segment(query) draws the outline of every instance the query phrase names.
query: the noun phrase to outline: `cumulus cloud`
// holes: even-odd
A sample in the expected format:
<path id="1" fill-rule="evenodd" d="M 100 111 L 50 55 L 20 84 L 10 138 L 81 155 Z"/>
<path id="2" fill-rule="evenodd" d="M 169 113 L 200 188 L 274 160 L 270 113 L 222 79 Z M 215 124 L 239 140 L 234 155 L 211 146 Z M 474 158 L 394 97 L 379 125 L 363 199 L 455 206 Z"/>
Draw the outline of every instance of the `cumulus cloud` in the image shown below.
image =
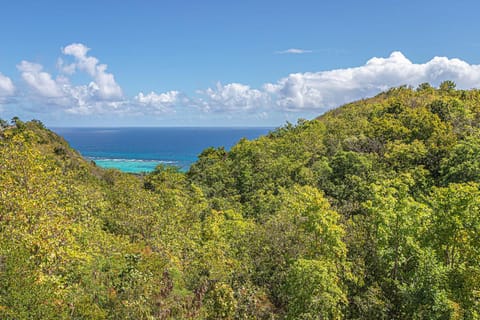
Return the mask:
<path id="1" fill-rule="evenodd" d="M 115 81 L 113 74 L 107 72 L 107 65 L 99 63 L 98 59 L 87 54 L 90 49 L 84 45 L 79 43 L 69 45 L 62 49 L 63 55 L 73 57 L 73 62 L 69 64 L 64 62 L 62 57 L 58 59 L 57 66 L 60 72 L 56 77 L 49 73 L 43 70 L 43 66 L 37 63 L 26 61 L 22 61 L 17 67 L 21 74 L 22 78 L 30 91 L 26 97 L 36 103 L 40 102 L 46 106 L 54 106 L 62 108 L 66 113 L 81 114 L 86 115 L 90 114 L 123 113 L 128 109 L 122 107 L 126 104 L 121 88 Z M 77 85 L 72 84 L 70 78 L 68 78 L 78 71 L 86 73 L 91 79 L 90 83 Z"/>
<path id="2" fill-rule="evenodd" d="M 1 73 L 0 74 L 0 102 L 2 102 L 6 98 L 15 94 L 15 87 L 12 81 L 9 77 L 5 76 Z"/>
<path id="3" fill-rule="evenodd" d="M 263 90 L 271 95 L 275 106 L 286 111 L 313 110 L 320 111 L 343 104 L 350 101 L 371 96 L 389 88 L 404 85 L 416 86 L 421 83 L 428 82 L 437 86 L 443 81 L 450 80 L 456 82 L 458 88 L 471 88 L 480 86 L 480 65 L 471 65 L 459 59 L 449 59 L 445 57 L 436 57 L 423 64 L 414 64 L 401 53 L 397 51 L 386 58 L 372 58 L 364 65 L 359 67 L 317 72 L 295 73 L 279 80 L 275 83 L 265 83 Z"/>
<path id="4" fill-rule="evenodd" d="M 145 94 L 141 92 L 134 97 L 134 101 L 138 104 L 139 108 L 139 112 L 146 113 L 161 114 L 175 112 L 175 107 L 179 106 L 179 105 L 188 103 L 188 98 L 184 95 L 177 91 L 168 91 L 168 92 L 157 94 L 159 93 L 151 92 L 149 94 Z"/>
<path id="5" fill-rule="evenodd" d="M 69 83 L 64 85 L 63 88 L 66 98 L 56 103 L 64 107 L 67 113 L 82 115 L 117 113 L 123 111 L 120 107 L 123 102 L 122 100 L 114 101 L 98 99 L 95 92 L 98 92 L 98 88 L 94 82 L 92 82 L 87 85 L 80 85 L 74 86 Z"/>
<path id="6" fill-rule="evenodd" d="M 214 87 L 201 90 L 190 96 L 176 90 L 161 93 L 153 92 L 148 93 L 140 92 L 132 97 L 125 97 L 113 74 L 107 71 L 107 65 L 101 63 L 96 57 L 89 55 L 90 49 L 83 44 L 75 43 L 63 48 L 57 64 L 58 74 L 53 75 L 45 71 L 42 65 L 24 60 L 16 66 L 28 90 L 25 94 L 21 91 L 24 86 L 16 87 L 10 78 L 0 74 L 0 102 L 7 101 L 5 97 L 13 95 L 43 103 L 35 105 L 57 106 L 65 112 L 82 115 L 101 114 L 134 115 L 153 115 L 157 116 L 174 113 L 181 108 L 186 111 L 195 108 L 204 112 L 232 114 L 246 113 L 260 118 L 288 112 L 309 112 L 319 113 L 351 101 L 372 96 L 390 88 L 402 85 L 416 86 L 421 83 L 428 82 L 435 86 L 446 80 L 455 81 L 459 89 L 480 88 L 480 65 L 473 65 L 459 59 L 451 59 L 444 57 L 436 57 L 424 63 L 413 63 L 400 52 L 392 52 L 388 57 L 374 57 L 361 66 L 315 72 L 293 73 L 271 83 L 266 83 L 258 88 L 253 88 L 247 84 L 235 83 L 224 84 L 218 83 Z M 71 80 L 79 71 L 91 78 L 84 84 L 73 84 Z M 305 53 L 309 50 L 289 49 L 283 53 Z"/>
<path id="7" fill-rule="evenodd" d="M 90 86 L 101 99 L 110 100 L 116 100 L 121 99 L 123 95 L 121 87 L 115 81 L 113 74 L 107 72 L 107 64 L 100 64 L 98 59 L 92 56 L 88 56 L 87 53 L 91 49 L 80 43 L 74 43 L 63 48 L 62 53 L 65 55 L 73 57 L 75 61 L 71 64 L 65 64 L 63 60 L 59 60 L 59 66 L 61 70 L 68 74 L 72 74 L 77 70 L 84 71 L 94 79 Z"/>
<path id="8" fill-rule="evenodd" d="M 286 50 L 281 51 L 277 51 L 274 53 L 279 54 L 300 54 L 311 53 L 312 51 L 313 50 L 308 50 L 295 48 L 291 48 Z"/>
<path id="9" fill-rule="evenodd" d="M 220 112 L 228 112 L 251 111 L 265 107 L 268 103 L 269 97 L 267 93 L 256 89 L 252 89 L 247 85 L 235 83 L 224 85 L 218 82 L 215 88 L 209 88 L 205 90 L 197 91 L 202 97 L 197 101 L 197 105 L 203 110 L 209 112 L 209 111 Z"/>
<path id="10" fill-rule="evenodd" d="M 43 71 L 43 66 L 39 64 L 27 61 L 23 61 L 16 67 L 20 71 L 22 78 L 32 92 L 26 96 L 37 103 L 40 102 L 46 106 L 55 106 L 63 108 L 67 113 L 84 114 L 99 113 L 103 107 L 109 105 L 95 97 L 95 93 L 99 90 L 94 81 L 87 85 L 72 85 L 67 77 L 60 75 L 55 78 L 48 72 Z"/>
<path id="11" fill-rule="evenodd" d="M 352 68 L 337 69 L 317 72 L 294 73 L 282 78 L 275 83 L 265 83 L 261 89 L 251 88 L 247 85 L 235 83 L 224 85 L 218 84 L 216 88 L 199 91 L 202 97 L 195 103 L 205 111 L 225 112 L 261 110 L 270 109 L 280 111 L 296 112 L 305 111 L 321 112 L 348 102 L 372 96 L 390 88 L 405 85 L 416 86 L 421 83 L 428 82 L 437 87 L 442 81 L 451 80 L 457 83 L 457 87 L 466 89 L 480 86 L 480 65 L 471 65 L 462 60 L 443 57 L 436 57 L 425 63 L 421 64 L 414 64 L 400 52 L 396 51 L 385 58 L 374 57 L 361 66 Z"/>
<path id="12" fill-rule="evenodd" d="M 43 66 L 39 64 L 26 61 L 22 61 L 21 63 L 17 65 L 17 69 L 21 72 L 21 75 L 24 81 L 34 90 L 36 94 L 46 98 L 58 98 L 63 96 L 62 90 L 58 83 L 55 81 L 49 73 L 43 71 Z"/>

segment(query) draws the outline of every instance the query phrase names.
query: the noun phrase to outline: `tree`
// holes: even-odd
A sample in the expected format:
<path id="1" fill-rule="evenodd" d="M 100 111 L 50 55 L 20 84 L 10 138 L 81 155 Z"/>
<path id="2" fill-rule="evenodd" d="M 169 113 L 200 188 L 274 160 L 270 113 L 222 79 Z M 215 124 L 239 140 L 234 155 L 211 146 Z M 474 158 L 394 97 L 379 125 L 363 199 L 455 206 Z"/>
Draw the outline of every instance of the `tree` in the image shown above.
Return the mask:
<path id="1" fill-rule="evenodd" d="M 342 319 L 342 307 L 346 302 L 345 294 L 342 289 L 338 284 L 337 268 L 328 261 L 299 259 L 289 268 L 286 283 L 286 292 L 288 296 L 287 319 Z"/>
<path id="2" fill-rule="evenodd" d="M 431 215 L 428 235 L 425 240 L 435 251 L 439 259 L 447 270 L 448 274 L 452 300 L 460 304 L 467 319 L 474 319 L 480 315 L 480 302 L 478 298 L 478 293 L 480 289 L 480 255 L 478 251 L 480 244 L 480 200 L 479 185 L 474 183 L 452 183 L 445 187 L 437 187 L 433 189 L 427 201 L 432 210 Z"/>
<path id="3" fill-rule="evenodd" d="M 446 93 L 450 93 L 455 90 L 456 86 L 455 82 L 454 82 L 450 80 L 447 80 L 440 83 L 439 90 L 442 92 Z"/>

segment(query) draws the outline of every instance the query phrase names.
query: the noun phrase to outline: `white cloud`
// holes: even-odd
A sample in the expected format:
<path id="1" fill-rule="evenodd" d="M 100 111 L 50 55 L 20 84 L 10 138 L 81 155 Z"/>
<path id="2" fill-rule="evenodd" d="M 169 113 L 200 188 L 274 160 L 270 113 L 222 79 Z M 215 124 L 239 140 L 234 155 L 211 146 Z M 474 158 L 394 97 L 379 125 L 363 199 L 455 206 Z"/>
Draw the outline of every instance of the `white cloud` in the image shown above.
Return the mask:
<path id="1" fill-rule="evenodd" d="M 247 85 L 235 83 L 224 85 L 218 82 L 214 89 L 210 88 L 198 92 L 203 98 L 198 99 L 196 104 L 204 111 L 225 112 L 229 112 L 250 111 L 263 108 L 268 104 L 268 94 L 256 89 L 252 89 Z"/>
<path id="2" fill-rule="evenodd" d="M 67 113 L 82 115 L 103 114 L 146 116 L 150 115 L 159 116 L 174 113 L 181 108 L 187 111 L 196 108 L 206 113 L 210 112 L 236 115 L 243 113 L 261 118 L 294 112 L 320 113 L 326 110 L 348 102 L 375 95 L 389 88 L 404 85 L 416 86 L 421 83 L 428 82 L 435 86 L 446 80 L 455 81 L 458 88 L 467 89 L 480 86 L 480 65 L 473 65 L 459 59 L 451 59 L 444 57 L 436 57 L 424 63 L 413 63 L 400 52 L 393 52 L 389 57 L 375 57 L 358 67 L 338 69 L 317 72 L 293 73 L 272 83 L 266 83 L 259 88 L 253 88 L 246 84 L 236 83 L 223 84 L 218 83 L 215 87 L 197 91 L 195 95 L 188 97 L 182 92 L 174 90 L 162 93 L 139 93 L 133 97 L 124 97 L 121 88 L 116 82 L 113 74 L 107 72 L 107 65 L 101 64 L 97 58 L 88 55 L 90 49 L 82 44 L 74 43 L 62 49 L 62 55 L 57 64 L 59 75 L 53 75 L 45 71 L 42 65 L 24 60 L 17 67 L 29 91 L 22 93 L 22 86 L 17 88 L 9 78 L 0 74 L 0 102 L 6 101 L 7 97 L 13 96 L 17 99 L 31 99 L 39 106 L 55 106 Z M 91 78 L 85 84 L 73 85 L 71 79 L 76 72 L 82 72 Z M 300 53 L 309 50 L 289 49 L 290 53 Z"/>
<path id="3" fill-rule="evenodd" d="M 437 87 L 443 80 L 451 80 L 457 83 L 457 88 L 471 88 L 480 86 L 480 65 L 471 65 L 459 59 L 450 59 L 443 57 L 436 57 L 423 64 L 416 64 L 407 59 L 401 52 L 393 52 L 388 58 L 372 58 L 364 65 L 359 67 L 317 72 L 295 73 L 281 79 L 274 84 L 268 83 L 264 85 L 264 90 L 271 94 L 276 106 L 280 109 L 290 111 L 311 110 L 322 111 L 355 100 L 371 96 L 389 88 L 406 84 L 415 86 L 426 81 Z"/>
<path id="4" fill-rule="evenodd" d="M 15 87 L 12 81 L 9 77 L 5 76 L 1 73 L 0 74 L 0 102 L 7 97 L 14 95 L 15 91 Z"/>
<path id="5" fill-rule="evenodd" d="M 57 62 L 57 67 L 61 73 L 55 77 L 47 72 L 43 71 L 43 66 L 39 64 L 27 61 L 23 61 L 17 65 L 17 69 L 21 72 L 21 76 L 31 91 L 25 96 L 35 103 L 46 107 L 53 106 L 59 107 L 68 113 L 88 115 L 90 114 L 122 113 L 129 109 L 124 107 L 125 101 L 121 88 L 115 81 L 114 76 L 110 73 L 106 72 L 107 68 L 106 64 L 99 64 L 99 59 L 87 55 L 89 48 L 81 44 L 72 44 L 62 49 L 62 54 L 74 57 L 74 62 L 70 64 L 65 63 L 63 59 L 59 58 Z M 93 79 L 87 84 L 73 85 L 69 77 L 78 71 L 84 72 Z"/>
<path id="6" fill-rule="evenodd" d="M 134 97 L 134 101 L 138 104 L 140 113 L 146 113 L 161 114 L 175 112 L 175 107 L 184 104 L 188 103 L 188 98 L 182 94 L 178 91 L 169 91 L 167 92 L 158 94 L 154 92 L 150 92 L 149 94 L 145 94 L 141 92 L 136 96 Z"/>
<path id="7" fill-rule="evenodd" d="M 139 103 L 147 105 L 170 105 L 176 102 L 178 99 L 180 93 L 177 91 L 169 91 L 169 92 L 158 94 L 154 92 L 152 92 L 146 95 L 141 92 L 136 96 L 135 97 L 135 98 Z"/>
<path id="8" fill-rule="evenodd" d="M 39 95 L 46 98 L 59 98 L 63 96 L 62 90 L 58 83 L 55 81 L 49 73 L 42 71 L 43 67 L 42 65 L 26 61 L 22 61 L 16 68 L 20 71 L 23 79 L 29 86 L 31 88 Z"/>
<path id="9" fill-rule="evenodd" d="M 70 75 L 74 74 L 76 70 L 76 66 L 74 63 L 70 64 L 66 64 L 64 60 L 61 57 L 57 59 L 57 69 L 61 71 L 64 74 Z"/>
<path id="10" fill-rule="evenodd" d="M 22 61 L 17 67 L 20 72 L 23 79 L 27 85 L 34 93 L 25 95 L 35 103 L 47 107 L 54 106 L 62 108 L 65 112 L 75 114 L 85 115 L 92 114 L 103 114 L 113 112 L 121 113 L 122 109 L 118 107 L 125 101 L 121 100 L 115 101 L 99 98 L 98 94 L 99 88 L 96 82 L 91 82 L 87 85 L 72 85 L 69 78 L 63 75 L 59 75 L 55 78 L 49 73 L 43 71 L 43 66 L 39 64 L 26 61 Z"/>
<path id="11" fill-rule="evenodd" d="M 237 113 L 244 112 L 261 114 L 265 112 L 280 111 L 297 112 L 306 111 L 319 113 L 348 102 L 374 95 L 391 87 L 396 87 L 405 84 L 415 86 L 423 82 L 428 82 L 434 85 L 438 85 L 445 80 L 454 80 L 459 88 L 468 88 L 480 86 L 480 65 L 471 65 L 458 59 L 450 59 L 442 57 L 436 57 L 423 64 L 414 64 L 400 52 L 394 52 L 384 59 L 375 57 L 369 60 L 363 65 L 358 67 L 316 72 L 298 73 L 291 74 L 279 80 L 275 83 L 267 83 L 258 89 L 252 88 L 246 84 L 232 83 L 224 85 L 219 83 L 213 88 L 197 91 L 197 95 L 189 98 L 178 91 L 171 91 L 159 94 L 154 92 L 147 94 L 140 92 L 130 103 L 133 107 L 128 111 L 146 114 L 162 114 L 174 112 L 178 107 L 187 106 L 194 106 L 205 112 L 228 113 Z M 98 60 L 84 59 L 89 48 L 79 45 L 67 47 L 69 52 L 80 60 L 85 60 L 84 66 L 75 66 L 93 72 L 99 68 Z"/>
<path id="12" fill-rule="evenodd" d="M 77 70 L 84 71 L 94 79 L 91 85 L 95 90 L 95 94 L 99 96 L 99 98 L 106 100 L 115 100 L 122 99 L 123 95 L 121 87 L 115 81 L 113 74 L 106 72 L 107 68 L 107 64 L 99 64 L 99 60 L 94 57 L 86 55 L 90 49 L 84 45 L 79 43 L 74 43 L 63 48 L 62 53 L 65 55 L 74 57 L 74 63 L 65 65 L 62 59 L 59 62 L 59 66 L 62 71 L 68 74 L 73 74 Z"/>
<path id="13" fill-rule="evenodd" d="M 295 48 L 291 48 L 286 50 L 281 51 L 277 51 L 274 53 L 279 54 L 298 54 L 311 53 L 312 51 L 313 50 L 308 50 Z"/>

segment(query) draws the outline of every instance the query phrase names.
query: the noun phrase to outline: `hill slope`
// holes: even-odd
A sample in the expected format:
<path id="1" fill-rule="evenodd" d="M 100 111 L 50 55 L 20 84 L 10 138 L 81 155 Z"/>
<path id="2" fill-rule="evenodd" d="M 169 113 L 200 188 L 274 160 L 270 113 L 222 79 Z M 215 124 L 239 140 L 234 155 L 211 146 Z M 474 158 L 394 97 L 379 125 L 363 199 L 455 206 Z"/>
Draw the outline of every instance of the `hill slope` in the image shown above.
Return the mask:
<path id="1" fill-rule="evenodd" d="M 26 123 L 19 122 L 0 131 L 0 316 L 9 319 L 47 318 L 110 319 L 343 319 L 477 319 L 480 315 L 480 239 L 478 235 L 480 230 L 480 90 L 455 90 L 453 82 L 444 82 L 438 90 L 425 84 L 414 90 L 406 87 L 394 88 L 375 97 L 345 105 L 314 120 L 286 126 L 254 141 L 242 140 L 228 152 L 221 148 L 205 150 L 187 174 L 162 166 L 149 175 L 139 177 L 99 168 L 85 161 L 60 138 L 35 121 Z"/>

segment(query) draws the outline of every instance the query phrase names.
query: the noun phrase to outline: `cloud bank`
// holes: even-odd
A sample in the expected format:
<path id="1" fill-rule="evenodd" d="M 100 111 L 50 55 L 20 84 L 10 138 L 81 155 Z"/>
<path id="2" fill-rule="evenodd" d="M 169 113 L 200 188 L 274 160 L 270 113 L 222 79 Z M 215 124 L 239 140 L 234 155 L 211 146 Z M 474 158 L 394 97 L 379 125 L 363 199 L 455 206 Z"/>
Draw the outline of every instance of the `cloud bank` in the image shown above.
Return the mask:
<path id="1" fill-rule="evenodd" d="M 480 65 L 471 65 L 459 59 L 449 59 L 445 57 L 436 57 L 423 64 L 416 64 L 407 59 L 401 52 L 396 51 L 386 58 L 372 58 L 364 65 L 359 67 L 317 72 L 297 73 L 291 74 L 273 84 L 269 83 L 264 85 L 264 90 L 271 94 L 277 108 L 290 111 L 307 110 L 321 111 L 355 100 L 375 95 L 389 88 L 404 85 L 416 86 L 425 82 L 438 86 L 442 81 L 449 80 L 456 82 L 458 88 L 467 89 L 480 86 Z"/>
<path id="2" fill-rule="evenodd" d="M 375 95 L 389 88 L 404 85 L 416 86 L 425 81 L 437 87 L 442 81 L 449 80 L 455 81 L 459 89 L 480 88 L 480 65 L 473 65 L 459 59 L 450 59 L 446 57 L 436 57 L 424 63 L 413 63 L 400 52 L 394 51 L 387 57 L 373 57 L 362 66 L 316 72 L 292 73 L 272 83 L 266 83 L 258 88 L 253 88 L 247 84 L 235 83 L 224 84 L 218 83 L 212 88 L 200 89 L 190 95 L 178 90 L 163 92 L 139 93 L 132 97 L 126 97 L 107 66 L 94 56 L 90 55 L 90 48 L 80 43 L 73 43 L 61 49 L 61 55 L 58 59 L 56 75 L 47 72 L 41 64 L 22 60 L 17 66 L 21 81 L 17 84 L 8 77 L 0 73 L 0 104 L 5 105 L 14 102 L 21 107 L 22 103 L 43 106 L 67 113 L 81 115 L 104 115 L 119 114 L 123 115 L 160 116 L 175 113 L 180 110 L 184 112 L 197 111 L 202 113 L 231 114 L 239 113 L 252 114 L 261 117 L 275 112 L 280 113 L 311 112 L 320 113 L 348 102 Z M 80 73 L 89 80 L 87 84 L 73 84 L 71 78 Z M 309 50 L 289 49 L 285 53 L 303 53 Z"/>

